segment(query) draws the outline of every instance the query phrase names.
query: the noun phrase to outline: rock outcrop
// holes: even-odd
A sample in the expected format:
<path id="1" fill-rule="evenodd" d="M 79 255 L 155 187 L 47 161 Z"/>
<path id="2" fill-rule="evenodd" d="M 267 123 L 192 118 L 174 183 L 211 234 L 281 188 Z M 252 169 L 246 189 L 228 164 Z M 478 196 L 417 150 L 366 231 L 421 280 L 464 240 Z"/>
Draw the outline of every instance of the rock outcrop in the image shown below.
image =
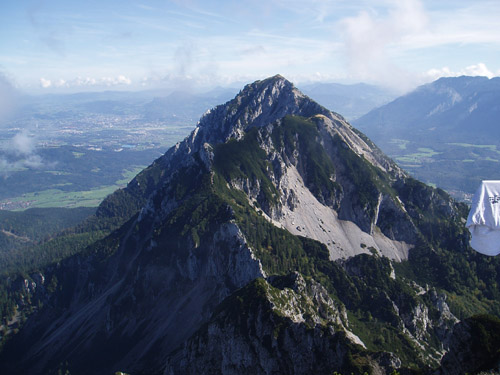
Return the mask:
<path id="1" fill-rule="evenodd" d="M 443 358 L 441 364 L 440 374 L 447 375 L 457 375 L 467 373 L 480 373 L 478 372 L 497 373 L 500 371 L 500 337 L 498 333 L 500 330 L 500 320 L 498 317 L 486 315 L 478 315 L 466 319 L 454 326 L 453 330 L 448 342 L 449 347 L 449 351 Z"/>
<path id="2" fill-rule="evenodd" d="M 185 343 L 178 353 L 174 353 L 167 365 L 166 375 L 179 374 L 220 373 L 229 375 L 244 374 L 263 374 L 280 373 L 295 374 L 332 373 L 336 371 L 359 371 L 368 370 L 381 373 L 389 372 L 402 365 L 398 358 L 390 354 L 368 354 L 364 349 L 360 340 L 345 328 L 343 320 L 348 321 L 344 309 L 332 301 L 324 288 L 313 280 L 306 282 L 300 274 L 295 273 L 284 277 L 274 277 L 266 281 L 262 279 L 256 280 L 237 292 L 221 304 L 210 321 Z"/>

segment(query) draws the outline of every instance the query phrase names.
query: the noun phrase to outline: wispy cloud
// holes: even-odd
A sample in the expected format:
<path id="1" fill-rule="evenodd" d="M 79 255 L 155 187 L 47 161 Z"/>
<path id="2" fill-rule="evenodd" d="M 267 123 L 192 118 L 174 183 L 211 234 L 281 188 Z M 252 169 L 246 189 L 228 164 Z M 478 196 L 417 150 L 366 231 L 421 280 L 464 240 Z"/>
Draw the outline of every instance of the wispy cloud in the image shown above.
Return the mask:
<path id="1" fill-rule="evenodd" d="M 33 153 L 36 147 L 35 139 L 29 135 L 27 131 L 25 130 L 16 134 L 12 139 L 9 148 L 11 152 L 17 155 L 21 155 L 25 156 Z"/>
<path id="2" fill-rule="evenodd" d="M 66 52 L 66 47 L 62 37 L 71 33 L 71 27 L 66 22 L 54 22 L 54 20 L 45 13 L 44 4 L 43 0 L 31 4 L 31 6 L 27 8 L 27 15 L 32 27 L 34 28 L 39 39 L 44 44 L 51 50 L 61 56 L 64 56 Z"/>
<path id="3" fill-rule="evenodd" d="M 490 78 L 492 78 L 500 73 L 494 73 L 482 62 L 469 66 L 468 66 L 463 69 L 456 71 L 453 70 L 448 67 L 444 67 L 437 69 L 436 68 L 428 70 L 424 75 L 424 77 L 429 79 L 434 80 L 440 77 L 456 77 L 465 75 L 470 76 L 484 76 Z"/>
<path id="4" fill-rule="evenodd" d="M 86 77 L 77 77 L 73 79 L 69 80 L 61 79 L 54 80 L 48 79 L 41 77 L 39 81 L 41 87 L 45 89 L 52 88 L 66 88 L 89 87 L 104 87 L 123 86 L 127 86 L 132 84 L 132 80 L 124 75 L 119 75 L 115 77 L 102 77 L 98 78 Z"/>
<path id="5" fill-rule="evenodd" d="M 210 10 L 204 9 L 205 2 L 201 2 L 190 0 L 172 0 L 172 2 L 177 4 L 180 7 L 188 10 L 192 14 L 206 18 L 208 17 L 214 19 L 225 19 L 226 17 L 217 12 L 212 11 L 216 8 Z"/>
<path id="6" fill-rule="evenodd" d="M 46 165 L 42 157 L 37 152 L 35 138 L 29 134 L 27 130 L 23 130 L 16 134 L 8 143 L 3 155 L 0 155 L 0 175 L 7 176 L 10 172 L 24 168 L 39 169 L 46 167 L 53 166 L 53 163 Z"/>
<path id="7" fill-rule="evenodd" d="M 43 77 L 41 77 L 40 80 L 40 86 L 43 88 L 48 88 L 52 86 L 52 81 L 48 79 L 46 79 Z"/>
<path id="8" fill-rule="evenodd" d="M 14 21 L 8 30 L 19 39 L 0 47 L 1 60 L 20 82 L 40 89 L 102 88 L 118 86 L 132 87 L 166 80 L 180 82 L 207 82 L 208 76 L 216 84 L 222 84 L 232 76 L 235 81 L 244 76 L 250 79 L 278 73 L 291 77 L 337 77 L 354 81 L 367 81 L 406 88 L 413 85 L 433 67 L 435 74 L 448 65 L 450 72 L 462 71 L 466 67 L 482 62 L 495 74 L 499 68 L 495 54 L 500 46 L 500 8 L 494 0 L 463 1 L 443 0 L 438 1 L 426 0 L 242 0 L 238 2 L 227 0 L 180 0 L 166 1 L 154 0 L 118 3 L 104 1 L 90 8 L 83 3 L 35 0 L 26 5 L 15 5 L 25 16 L 22 24 Z"/>
<path id="9" fill-rule="evenodd" d="M 141 9 L 150 11 L 154 11 L 158 10 L 156 8 L 149 5 L 148 5 L 141 3 L 137 3 L 139 4 L 135 4 L 135 6 Z"/>
<path id="10" fill-rule="evenodd" d="M 116 17 L 124 21 L 128 22 L 130 27 L 135 27 L 139 26 L 146 29 L 150 29 L 162 32 L 167 32 L 169 33 L 175 31 L 175 26 L 160 21 L 155 18 L 150 18 L 145 16 L 139 15 L 120 14 L 116 14 Z"/>
<path id="11" fill-rule="evenodd" d="M 406 73 L 396 65 L 392 61 L 390 48 L 395 44 L 399 43 L 406 37 L 420 33 L 426 29 L 428 22 L 428 17 L 420 0 L 403 0 L 390 2 L 391 6 L 386 14 L 380 14 L 375 10 L 363 10 L 353 17 L 347 17 L 339 22 L 339 26 L 343 30 L 348 69 L 352 75 L 362 80 L 381 82 L 403 89 L 407 88 L 400 86 L 411 84 Z"/>
<path id="12" fill-rule="evenodd" d="M 449 45 L 462 46 L 462 48 L 473 45 L 482 45 L 491 44 L 498 45 L 500 42 L 500 24 L 497 19 L 500 19 L 500 9 L 497 2 L 482 2 L 453 2 L 454 9 L 444 8 L 433 9 L 428 11 L 428 15 L 431 20 L 430 26 L 421 32 L 406 36 L 400 47 L 407 50 L 416 49 L 421 49 L 421 50 Z"/>

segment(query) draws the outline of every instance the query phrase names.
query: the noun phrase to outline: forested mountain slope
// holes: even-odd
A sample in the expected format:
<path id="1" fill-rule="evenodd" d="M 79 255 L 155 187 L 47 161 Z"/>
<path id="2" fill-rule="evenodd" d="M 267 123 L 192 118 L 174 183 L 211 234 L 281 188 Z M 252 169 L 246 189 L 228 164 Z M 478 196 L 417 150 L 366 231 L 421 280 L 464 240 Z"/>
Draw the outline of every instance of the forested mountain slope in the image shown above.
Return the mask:
<path id="1" fill-rule="evenodd" d="M 72 374 L 108 374 L 119 370 L 132 374 L 177 374 L 220 373 L 226 374 L 311 373 L 385 373 L 437 369 L 444 354 L 455 348 L 453 328 L 459 320 L 480 312 L 499 314 L 498 283 L 499 261 L 475 254 L 468 246 L 468 234 L 464 227 L 468 207 L 452 200 L 444 191 L 431 188 L 411 178 L 363 135 L 344 120 L 311 100 L 280 75 L 247 85 L 234 99 L 207 112 L 191 135 L 171 149 L 127 186 L 104 201 L 94 219 L 96 228 L 110 222 L 118 228 L 89 247 L 41 271 L 45 280 L 29 290 L 29 297 L 40 305 L 5 345 L 0 356 L 0 371 L 13 374 L 47 374 L 68 371 Z M 478 356 L 474 371 L 485 368 L 496 352 L 486 359 Z M 494 318 L 487 317 L 478 323 L 495 325 Z"/>

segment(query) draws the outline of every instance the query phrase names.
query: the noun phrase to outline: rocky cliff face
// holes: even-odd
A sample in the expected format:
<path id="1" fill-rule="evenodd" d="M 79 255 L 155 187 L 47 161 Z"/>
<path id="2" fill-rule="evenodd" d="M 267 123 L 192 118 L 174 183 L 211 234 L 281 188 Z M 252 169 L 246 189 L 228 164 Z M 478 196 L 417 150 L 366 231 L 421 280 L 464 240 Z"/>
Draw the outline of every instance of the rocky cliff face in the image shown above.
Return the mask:
<path id="1" fill-rule="evenodd" d="M 267 281 L 260 279 L 247 285 L 222 303 L 210 321 L 185 343 L 183 347 L 178 353 L 174 353 L 167 365 L 167 374 L 197 374 L 201 373 L 252 374 L 286 373 L 291 374 L 326 373 L 334 369 L 347 371 L 369 369 L 384 373 L 400 366 L 400 361 L 392 354 L 373 354 L 373 358 L 363 350 L 361 341 L 346 328 L 347 317 L 345 309 L 330 298 L 324 288 L 313 280 L 306 282 L 300 274 L 296 273 L 281 277 L 272 277 Z"/>
<path id="2" fill-rule="evenodd" d="M 119 212 L 122 204 L 130 219 L 122 227 L 83 252 L 45 270 L 44 278 L 59 281 L 54 291 L 44 295 L 44 307 L 30 318 L 1 354 L 1 372 L 43 374 L 67 369 L 73 374 L 87 373 L 104 374 L 119 370 L 134 374 L 149 373 L 282 373 L 304 374 L 313 372 L 356 371 L 389 372 L 401 366 L 436 365 L 446 349 L 440 340 L 456 320 L 447 307 L 444 297 L 431 288 L 426 289 L 396 273 L 391 261 L 405 261 L 414 247 L 448 246 L 444 236 L 437 235 L 445 220 L 454 231 L 463 213 L 449 197 L 410 178 L 340 116 L 314 103 L 280 75 L 245 86 L 235 99 L 206 113 L 190 136 L 170 150 L 136 178 L 126 188 L 105 201 L 98 212 Z"/>
<path id="3" fill-rule="evenodd" d="M 481 372 L 490 373 L 497 373 L 500 369 L 500 339 L 497 333 L 500 328 L 500 321 L 497 317 L 485 315 L 478 315 L 469 318 L 455 325 L 449 338 L 449 351 L 443 358 L 440 374 L 451 375 L 469 373 L 477 373 Z"/>
<path id="4" fill-rule="evenodd" d="M 161 232 L 165 228 L 144 220 L 134 222 L 138 232 L 128 227 L 112 258 L 104 259 L 101 252 L 71 258 L 58 273 L 62 289 L 47 301 L 49 308 L 42 310 L 35 320 L 28 321 L 23 331 L 16 339 L 31 342 L 22 355 L 28 359 L 10 369 L 10 373 L 43 373 L 56 371 L 59 362 L 54 362 L 54 358 L 64 358 L 78 368 L 86 368 L 96 373 L 108 373 L 124 367 L 132 371 L 147 369 L 156 372 L 162 367 L 168 353 L 179 345 L 192 334 L 197 327 L 209 318 L 214 308 L 232 292 L 258 277 L 266 276 L 260 263 L 248 246 L 238 227 L 229 220 L 210 224 L 210 236 L 201 236 L 200 243 L 193 243 L 191 238 L 178 237 L 174 243 L 170 242 L 177 235 L 171 231 L 154 236 L 153 231 Z M 41 337 L 35 334 L 40 327 L 46 327 L 46 333 Z M 96 359 L 93 363 L 86 362 L 89 355 Z M 216 212 L 223 217 L 228 212 Z"/>

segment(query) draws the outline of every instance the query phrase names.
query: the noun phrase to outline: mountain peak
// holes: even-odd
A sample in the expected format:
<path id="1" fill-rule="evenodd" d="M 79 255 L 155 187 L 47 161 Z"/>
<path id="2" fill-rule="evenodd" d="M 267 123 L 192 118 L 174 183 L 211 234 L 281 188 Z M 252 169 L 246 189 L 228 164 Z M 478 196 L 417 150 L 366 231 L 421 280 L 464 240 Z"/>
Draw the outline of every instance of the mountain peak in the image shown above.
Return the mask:
<path id="1" fill-rule="evenodd" d="M 282 75 L 278 74 L 277 74 L 273 76 L 268 78 L 269 79 L 275 79 L 282 80 L 286 80 Z"/>
<path id="2" fill-rule="evenodd" d="M 190 139 L 190 150 L 198 150 L 205 143 L 216 144 L 224 142 L 230 138 L 240 139 L 245 132 L 254 127 L 261 127 L 274 122 L 282 118 L 286 115 L 297 115 L 307 117 L 317 114 L 321 114 L 332 117 L 332 113 L 302 93 L 289 81 L 279 74 L 267 79 L 256 81 L 245 86 L 235 98 L 206 112 L 200 121 L 197 128 L 193 133 Z"/>
<path id="3" fill-rule="evenodd" d="M 279 74 L 274 76 L 248 84 L 231 100 L 207 111 L 202 117 L 193 132 L 183 141 L 167 152 L 167 155 L 176 154 L 183 161 L 187 160 L 183 155 L 193 155 L 211 145 L 212 147 L 230 140 L 241 140 L 250 129 L 277 125 L 287 116 L 297 116 L 305 118 L 323 118 L 326 133 L 336 134 L 358 154 L 362 155 L 374 165 L 384 170 L 400 170 L 391 162 L 370 142 L 363 139 L 346 121 L 342 116 L 325 108 L 301 92 L 289 81 Z M 210 159 L 209 154 L 201 153 Z"/>
<path id="4" fill-rule="evenodd" d="M 286 78 L 279 74 L 275 75 L 262 80 L 258 80 L 245 86 L 244 91 L 247 87 L 251 87 L 253 89 L 265 89 L 271 87 L 279 87 L 281 88 L 286 87 L 290 89 L 294 88 L 293 83 L 287 80 Z"/>
<path id="5" fill-rule="evenodd" d="M 256 81 L 245 86 L 236 97 L 233 101 L 227 102 L 234 105 L 234 100 L 238 104 L 242 104 L 246 106 L 249 104 L 254 104 L 259 105 L 263 101 L 266 103 L 273 105 L 295 102 L 305 97 L 292 83 L 279 74 L 266 79 Z M 247 101 L 243 99 L 250 99 L 250 102 Z"/>

